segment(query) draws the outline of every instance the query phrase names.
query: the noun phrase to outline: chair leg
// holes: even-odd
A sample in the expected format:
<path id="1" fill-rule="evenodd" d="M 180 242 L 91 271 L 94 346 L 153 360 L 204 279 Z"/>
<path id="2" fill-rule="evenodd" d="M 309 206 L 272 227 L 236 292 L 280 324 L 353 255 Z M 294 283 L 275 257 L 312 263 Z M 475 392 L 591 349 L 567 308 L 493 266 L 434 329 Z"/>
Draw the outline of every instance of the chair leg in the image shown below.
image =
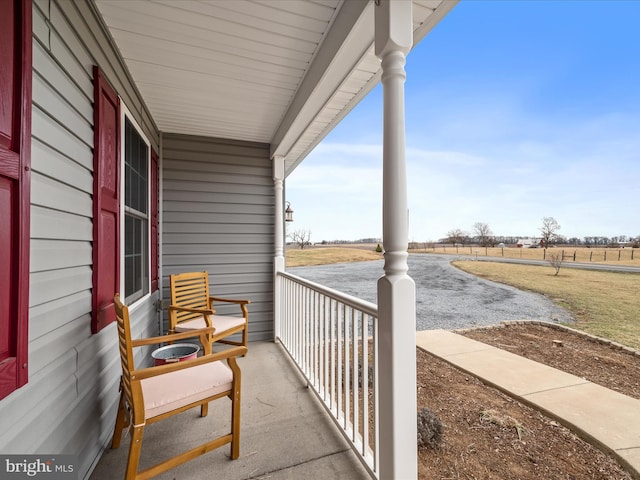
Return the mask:
<path id="1" fill-rule="evenodd" d="M 242 339 L 242 346 L 247 347 L 248 337 L 248 328 L 246 325 L 244 329 L 243 328 Z M 243 356 L 245 356 L 244 354 Z"/>
<path id="2" fill-rule="evenodd" d="M 125 478 L 125 480 L 135 480 L 137 474 L 142 445 L 142 440 L 144 432 L 144 426 L 139 427 L 132 427 L 131 432 L 131 441 L 129 449 L 129 453 Z"/>
<path id="3" fill-rule="evenodd" d="M 201 405 L 201 417 L 206 417 L 208 414 L 208 403 L 205 403 Z"/>
<path id="4" fill-rule="evenodd" d="M 122 389 L 121 392 L 118 409 L 113 435 L 111 448 L 115 449 L 119 448 L 121 441 L 122 433 L 126 426 L 126 412 L 124 396 L 124 392 Z"/>
<path id="5" fill-rule="evenodd" d="M 238 459 L 240 452 L 240 389 L 236 388 L 233 394 L 232 403 L 232 413 L 231 426 L 232 430 L 231 453 L 231 459 Z"/>

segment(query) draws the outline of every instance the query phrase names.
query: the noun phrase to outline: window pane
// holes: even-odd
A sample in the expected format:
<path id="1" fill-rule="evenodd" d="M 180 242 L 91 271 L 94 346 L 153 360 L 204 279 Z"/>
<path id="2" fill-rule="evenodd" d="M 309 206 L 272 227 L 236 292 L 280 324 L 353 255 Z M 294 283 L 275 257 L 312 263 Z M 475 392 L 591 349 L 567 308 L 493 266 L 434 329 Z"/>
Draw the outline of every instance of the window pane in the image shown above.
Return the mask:
<path id="1" fill-rule="evenodd" d="M 125 205 L 145 214 L 147 213 L 148 177 L 148 172 L 149 150 L 144 140 L 138 133 L 133 126 L 130 121 L 126 120 L 125 133 Z"/>
<path id="2" fill-rule="evenodd" d="M 131 303 L 148 293 L 149 289 L 149 269 L 147 201 L 149 176 L 148 175 L 149 150 L 144 140 L 129 120 L 125 118 L 125 143 L 124 148 L 125 160 L 125 204 L 126 208 L 124 240 L 125 252 L 125 298 L 127 302 Z"/>

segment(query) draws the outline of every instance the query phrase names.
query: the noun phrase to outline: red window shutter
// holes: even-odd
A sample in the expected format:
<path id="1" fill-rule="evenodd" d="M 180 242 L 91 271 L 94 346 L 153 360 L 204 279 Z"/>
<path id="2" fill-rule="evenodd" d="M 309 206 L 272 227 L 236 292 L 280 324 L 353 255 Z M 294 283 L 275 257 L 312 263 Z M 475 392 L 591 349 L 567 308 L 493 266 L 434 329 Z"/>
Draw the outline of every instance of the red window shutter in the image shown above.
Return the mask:
<path id="1" fill-rule="evenodd" d="M 120 165 L 119 157 L 120 147 L 120 117 L 119 98 L 104 77 L 99 67 L 94 67 L 94 146 L 93 253 L 92 332 L 96 333 L 116 319 L 113 303 L 114 295 L 119 292 L 120 274 Z"/>
<path id="2" fill-rule="evenodd" d="M 0 107 L 0 400 L 28 382 L 28 319 L 30 220 L 30 156 L 31 136 L 32 16 L 31 3 L 18 0 L 2 0 L 0 20 Z"/>
<path id="3" fill-rule="evenodd" d="M 151 256 L 150 267 L 151 265 L 151 292 L 156 291 L 159 287 L 159 239 L 158 235 L 159 215 L 159 178 L 158 155 L 152 148 L 151 153 L 150 186 L 150 199 L 151 203 L 150 214 Z"/>

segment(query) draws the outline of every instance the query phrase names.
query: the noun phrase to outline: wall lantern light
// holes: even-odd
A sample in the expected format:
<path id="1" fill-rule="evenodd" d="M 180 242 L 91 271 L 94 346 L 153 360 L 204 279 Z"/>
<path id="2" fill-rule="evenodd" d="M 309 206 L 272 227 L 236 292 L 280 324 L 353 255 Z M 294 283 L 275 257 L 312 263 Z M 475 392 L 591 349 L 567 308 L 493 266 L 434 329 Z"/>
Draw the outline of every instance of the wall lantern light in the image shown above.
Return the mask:
<path id="1" fill-rule="evenodd" d="M 290 206 L 290 202 L 287 201 L 286 203 L 287 207 L 285 211 L 285 221 L 288 222 L 293 222 L 293 211 Z"/>

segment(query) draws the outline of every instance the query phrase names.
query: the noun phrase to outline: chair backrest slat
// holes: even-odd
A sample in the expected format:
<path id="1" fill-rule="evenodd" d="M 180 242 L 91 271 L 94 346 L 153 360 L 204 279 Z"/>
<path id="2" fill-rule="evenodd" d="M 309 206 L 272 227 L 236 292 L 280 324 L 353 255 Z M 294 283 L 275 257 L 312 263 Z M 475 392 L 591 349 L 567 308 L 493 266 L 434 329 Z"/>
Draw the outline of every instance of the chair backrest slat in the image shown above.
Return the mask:
<path id="1" fill-rule="evenodd" d="M 205 271 L 201 272 L 190 272 L 170 275 L 171 304 L 177 306 L 189 308 L 205 309 L 209 308 L 209 296 L 208 273 Z M 172 313 L 175 323 L 179 323 L 201 317 L 203 314 L 179 311 Z"/>
<path id="2" fill-rule="evenodd" d="M 206 308 L 207 303 L 206 296 L 206 292 L 203 290 L 194 291 L 192 290 L 187 293 L 180 295 L 175 296 L 177 303 L 184 306 L 196 307 L 202 304 L 202 308 Z"/>

